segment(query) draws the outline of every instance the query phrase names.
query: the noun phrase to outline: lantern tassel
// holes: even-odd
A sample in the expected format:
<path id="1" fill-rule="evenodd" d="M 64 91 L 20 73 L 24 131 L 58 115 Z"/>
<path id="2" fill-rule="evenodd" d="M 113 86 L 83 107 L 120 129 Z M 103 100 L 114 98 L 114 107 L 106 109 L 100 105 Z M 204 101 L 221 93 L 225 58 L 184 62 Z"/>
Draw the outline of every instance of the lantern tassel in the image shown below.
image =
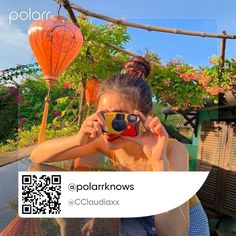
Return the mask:
<path id="1" fill-rule="evenodd" d="M 45 102 L 43 116 L 41 124 L 40 131 L 38 137 L 38 143 L 42 143 L 44 141 L 45 137 L 47 122 L 47 120 L 49 108 L 50 97 L 49 96 L 50 88 L 49 86 L 48 94 L 45 98 Z"/>

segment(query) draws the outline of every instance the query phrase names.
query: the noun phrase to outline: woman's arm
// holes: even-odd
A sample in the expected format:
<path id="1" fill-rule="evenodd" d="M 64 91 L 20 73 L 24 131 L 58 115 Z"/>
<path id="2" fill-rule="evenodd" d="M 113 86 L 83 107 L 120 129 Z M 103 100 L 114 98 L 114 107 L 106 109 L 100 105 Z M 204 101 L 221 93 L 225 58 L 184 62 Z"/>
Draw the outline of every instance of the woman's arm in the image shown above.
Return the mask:
<path id="1" fill-rule="evenodd" d="M 102 127 L 106 130 L 106 125 L 104 120 L 100 112 L 97 112 L 86 118 L 77 134 L 69 137 L 60 138 L 53 140 L 41 143 L 32 151 L 31 156 L 32 160 L 37 163 L 49 162 L 53 162 L 72 159 L 87 156 L 95 153 L 101 151 L 107 154 L 107 146 L 101 137 L 102 133 Z"/>
<path id="2" fill-rule="evenodd" d="M 87 144 L 81 145 L 80 144 L 76 135 L 73 136 L 60 138 L 44 142 L 40 144 L 34 148 L 31 154 L 31 158 L 33 162 L 38 163 L 50 162 L 54 162 L 73 159 L 81 157 L 85 157 L 100 151 L 108 155 L 108 149 L 105 143 L 101 137 Z"/>
<path id="3" fill-rule="evenodd" d="M 187 236 L 188 234 L 189 218 L 189 203 L 187 202 L 182 205 L 174 209 L 164 213 L 156 215 L 155 218 L 155 222 L 157 233 L 158 236 L 167 236 L 171 235 L 180 236 Z M 188 153 L 184 145 L 177 141 L 174 141 L 170 146 L 168 149 L 167 153 L 167 157 L 169 164 L 169 170 L 172 171 L 188 171 Z"/>

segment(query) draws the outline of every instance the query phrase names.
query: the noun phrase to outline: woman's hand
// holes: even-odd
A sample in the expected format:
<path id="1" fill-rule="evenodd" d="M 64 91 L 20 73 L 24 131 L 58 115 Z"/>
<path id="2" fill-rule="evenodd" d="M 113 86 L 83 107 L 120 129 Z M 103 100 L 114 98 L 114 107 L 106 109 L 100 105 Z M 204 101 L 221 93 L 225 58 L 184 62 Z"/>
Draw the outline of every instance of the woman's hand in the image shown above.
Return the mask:
<path id="1" fill-rule="evenodd" d="M 94 222 L 95 219 L 89 219 L 86 224 L 82 227 L 81 232 L 83 236 L 91 236 L 93 232 L 93 228 Z"/>
<path id="2" fill-rule="evenodd" d="M 148 163 L 147 164 L 152 166 L 153 170 L 160 171 L 164 171 L 169 169 L 169 165 L 166 154 L 168 135 L 168 134 L 164 127 L 161 123 L 159 118 L 150 116 L 146 117 L 144 115 L 142 112 L 136 110 L 135 109 L 134 114 L 138 115 L 146 131 L 144 135 L 140 134 L 138 136 L 134 137 L 123 136 L 122 138 L 136 143 L 142 146 L 144 154 L 145 154 L 148 159 Z"/>
<path id="3" fill-rule="evenodd" d="M 86 118 L 82 125 L 80 130 L 77 135 L 77 140 L 79 145 L 82 145 L 87 144 L 93 141 L 101 136 L 103 130 L 107 131 L 105 130 L 107 129 L 105 121 L 103 117 L 100 112 L 101 111 L 97 111 L 97 112 Z"/>

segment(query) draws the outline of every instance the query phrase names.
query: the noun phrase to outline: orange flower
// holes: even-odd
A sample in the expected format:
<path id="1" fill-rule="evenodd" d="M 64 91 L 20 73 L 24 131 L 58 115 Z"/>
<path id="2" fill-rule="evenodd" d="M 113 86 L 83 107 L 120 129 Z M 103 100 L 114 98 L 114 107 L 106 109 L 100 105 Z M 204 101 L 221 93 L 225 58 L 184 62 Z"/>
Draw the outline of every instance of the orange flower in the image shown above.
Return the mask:
<path id="1" fill-rule="evenodd" d="M 63 83 L 63 87 L 66 89 L 68 89 L 70 86 L 70 82 L 68 81 L 64 81 Z"/>
<path id="2" fill-rule="evenodd" d="M 85 92 L 85 98 L 88 105 L 89 106 L 95 102 L 99 87 L 99 83 L 100 84 L 98 79 L 94 76 L 95 77 L 91 77 L 93 78 L 86 81 Z"/>

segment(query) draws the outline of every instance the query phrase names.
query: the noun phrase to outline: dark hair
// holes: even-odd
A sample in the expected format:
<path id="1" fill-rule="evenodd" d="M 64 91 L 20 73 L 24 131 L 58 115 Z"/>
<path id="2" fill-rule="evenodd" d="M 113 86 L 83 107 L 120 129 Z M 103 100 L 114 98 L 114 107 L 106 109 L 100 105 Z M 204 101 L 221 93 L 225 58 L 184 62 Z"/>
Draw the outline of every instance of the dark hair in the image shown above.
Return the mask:
<path id="1" fill-rule="evenodd" d="M 140 111 L 145 115 L 149 114 L 152 109 L 152 96 L 150 88 L 147 82 L 143 78 L 142 76 L 135 76 L 131 69 L 126 72 L 128 73 L 120 74 L 116 74 L 112 76 L 106 80 L 101 83 L 97 98 L 97 103 L 102 94 L 109 92 L 113 92 L 115 91 L 120 93 L 125 96 L 128 100 L 132 102 L 134 109 L 138 109 Z M 140 61 L 136 61 L 137 57 L 133 58 L 135 59 L 125 63 L 125 68 L 128 64 L 128 68 L 132 68 L 129 66 L 132 65 L 134 69 L 134 72 L 139 72 L 140 70 L 143 74 L 148 75 L 150 71 L 150 65 L 143 57 L 138 57 Z"/>
<path id="2" fill-rule="evenodd" d="M 134 75 L 138 77 L 144 77 L 146 79 L 148 76 L 150 72 L 150 63 L 144 58 L 140 56 L 135 56 L 129 61 L 125 63 L 124 68 L 126 72 Z M 141 71 L 141 75 L 140 73 Z"/>

